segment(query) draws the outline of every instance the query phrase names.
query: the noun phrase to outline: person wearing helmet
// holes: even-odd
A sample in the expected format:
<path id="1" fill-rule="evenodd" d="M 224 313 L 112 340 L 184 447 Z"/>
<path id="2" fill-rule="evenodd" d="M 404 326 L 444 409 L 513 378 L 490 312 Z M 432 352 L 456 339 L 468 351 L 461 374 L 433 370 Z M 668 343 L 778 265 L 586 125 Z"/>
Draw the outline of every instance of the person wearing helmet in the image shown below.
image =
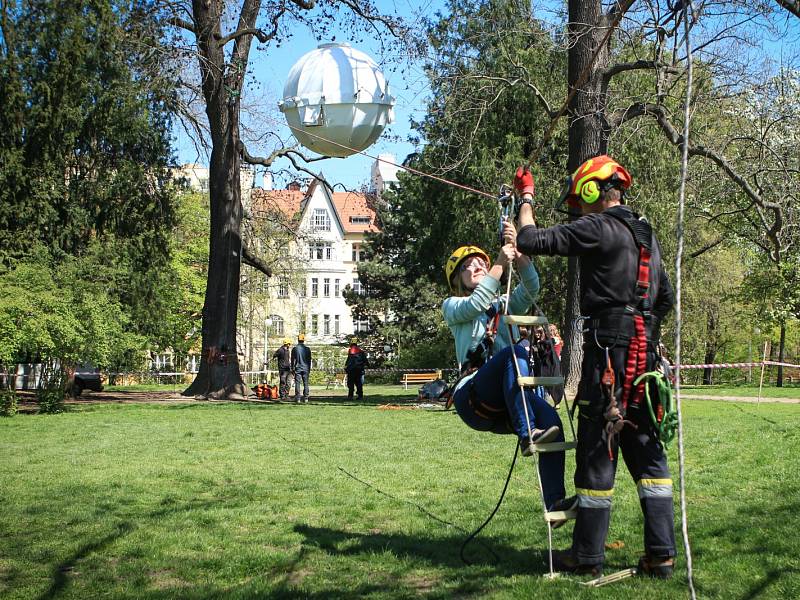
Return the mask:
<path id="1" fill-rule="evenodd" d="M 515 360 L 523 377 L 530 374 L 526 351 L 521 345 L 513 345 L 502 315 L 508 302 L 508 314 L 525 314 L 531 307 L 539 290 L 538 274 L 528 257 L 517 252 L 513 244 L 505 243 L 493 264 L 483 250 L 475 246 L 462 246 L 454 251 L 445 265 L 445 274 L 452 293 L 442 304 L 444 318 L 454 337 L 456 354 L 462 373 L 452 395 L 452 401 L 459 416 L 472 429 L 502 434 L 516 434 L 523 456 L 530 456 L 535 450 L 534 444 L 563 440 L 560 418 L 554 408 L 548 404 L 538 391 L 527 389 L 523 393 L 517 383 Z M 549 510 L 564 510 L 564 451 L 543 453 L 538 461 L 545 503 Z M 521 281 L 512 291 L 510 297 L 501 294 L 501 276 L 513 261 Z M 529 434 L 523 401 L 527 406 L 531 430 Z"/>
<path id="2" fill-rule="evenodd" d="M 279 397 L 281 401 L 288 401 L 288 396 L 291 383 L 291 340 L 284 337 L 282 346 L 277 349 L 273 354 L 273 358 L 277 360 L 280 384 L 279 385 Z"/>
<path id="3" fill-rule="evenodd" d="M 354 388 L 357 392 L 357 400 L 363 400 L 363 386 L 365 369 L 369 366 L 368 358 L 365 352 L 359 347 L 357 338 L 353 337 L 350 341 L 350 345 L 344 368 L 347 378 L 348 396 L 348 400 L 353 400 Z"/>
<path id="4" fill-rule="evenodd" d="M 291 351 L 291 369 L 294 374 L 295 382 L 295 403 L 303 402 L 308 404 L 309 396 L 309 378 L 312 362 L 311 350 L 305 344 L 305 335 L 302 333 L 297 336 L 298 343 Z M 302 397 L 300 391 L 302 386 L 303 390 Z"/>
<path id="5" fill-rule="evenodd" d="M 633 183 L 629 172 L 606 154 L 586 160 L 568 179 L 562 199 L 572 208 L 580 211 L 580 219 L 543 229 L 536 228 L 532 204 L 534 185 L 530 170 L 519 168 L 514 185 L 524 202 L 520 208 L 520 230 L 516 239 L 518 250 L 528 255 L 579 256 L 580 304 L 585 330 L 582 374 L 576 400 L 579 413 L 577 439 L 575 484 L 579 503 L 571 548 L 556 559 L 556 570 L 595 574 L 603 570 L 604 545 L 609 525 L 617 460 L 620 449 L 630 474 L 636 482 L 644 519 L 645 556 L 640 560 L 639 573 L 664 578 L 673 575 L 675 550 L 672 481 L 664 452 L 642 399 L 645 384 L 633 385 L 638 376 L 656 368 L 660 323 L 674 305 L 674 295 L 662 262 L 660 247 L 649 223 L 625 205 L 625 193 Z M 506 234 L 511 235 L 514 228 L 506 227 Z"/>

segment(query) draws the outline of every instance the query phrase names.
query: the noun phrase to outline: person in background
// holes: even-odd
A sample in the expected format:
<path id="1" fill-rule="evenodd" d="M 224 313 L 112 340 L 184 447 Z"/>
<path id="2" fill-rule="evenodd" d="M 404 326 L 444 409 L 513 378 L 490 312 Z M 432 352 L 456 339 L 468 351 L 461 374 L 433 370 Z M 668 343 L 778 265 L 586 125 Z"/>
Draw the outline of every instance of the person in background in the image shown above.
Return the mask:
<path id="1" fill-rule="evenodd" d="M 344 368 L 347 377 L 348 395 L 348 400 L 353 400 L 354 388 L 357 392 L 357 400 L 363 400 L 363 386 L 365 369 L 369 366 L 368 358 L 365 352 L 359 347 L 357 338 L 351 338 L 347 357 Z"/>
<path id="2" fill-rule="evenodd" d="M 560 359 L 563 346 L 563 341 L 561 337 L 558 329 L 555 324 L 551 323 L 549 326 L 549 332 L 551 337 L 553 341 L 554 349 L 559 359 Z"/>
<path id="3" fill-rule="evenodd" d="M 302 333 L 298 335 L 298 343 L 291 351 L 291 370 L 294 374 L 295 384 L 295 403 L 303 402 L 308 404 L 309 396 L 309 378 L 312 362 L 312 357 L 310 349 L 304 344 L 305 337 Z M 304 388 L 301 397 L 301 384 Z"/>
<path id="4" fill-rule="evenodd" d="M 291 362 L 291 340 L 284 337 L 282 346 L 273 353 L 273 358 L 277 360 L 280 381 L 279 388 L 279 397 L 281 401 L 287 401 L 291 382 L 291 373 L 292 369 Z"/>

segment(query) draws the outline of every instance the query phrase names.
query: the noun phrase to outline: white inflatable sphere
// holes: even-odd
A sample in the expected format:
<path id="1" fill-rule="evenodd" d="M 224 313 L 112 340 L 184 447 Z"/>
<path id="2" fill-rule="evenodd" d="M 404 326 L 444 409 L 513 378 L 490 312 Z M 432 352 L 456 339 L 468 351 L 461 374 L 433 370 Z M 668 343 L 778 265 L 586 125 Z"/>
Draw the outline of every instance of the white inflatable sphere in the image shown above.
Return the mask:
<path id="1" fill-rule="evenodd" d="M 304 147 L 322 155 L 345 157 L 365 149 L 377 140 L 386 126 L 394 120 L 393 110 L 394 98 L 390 95 L 388 84 L 378 65 L 366 54 L 343 43 L 327 43 L 302 56 L 292 67 L 284 87 L 284 99 L 278 103 L 293 134 Z"/>

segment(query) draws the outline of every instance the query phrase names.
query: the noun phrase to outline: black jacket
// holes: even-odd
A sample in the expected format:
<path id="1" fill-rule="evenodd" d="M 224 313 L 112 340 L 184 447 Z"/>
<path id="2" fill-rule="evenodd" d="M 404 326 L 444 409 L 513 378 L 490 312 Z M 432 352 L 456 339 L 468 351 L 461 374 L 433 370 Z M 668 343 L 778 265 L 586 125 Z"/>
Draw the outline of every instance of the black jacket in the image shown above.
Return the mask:
<path id="1" fill-rule="evenodd" d="M 520 251 L 529 255 L 555 255 L 580 257 L 580 307 L 583 315 L 594 316 L 614 308 L 623 308 L 629 304 L 636 305 L 636 281 L 638 273 L 639 252 L 631 230 L 615 213 L 624 218 L 630 215 L 637 216 L 628 206 L 611 207 L 602 213 L 586 215 L 572 222 L 542 229 L 531 226 L 523 227 L 518 233 L 517 244 Z M 653 233 L 650 267 L 650 294 L 654 329 L 674 305 L 674 294 L 666 272 L 661 261 L 661 250 Z"/>
<path id="2" fill-rule="evenodd" d="M 277 358 L 278 364 L 278 368 L 281 370 L 289 370 L 291 367 L 291 350 L 287 345 L 283 345 L 277 350 L 273 353 L 273 358 Z"/>

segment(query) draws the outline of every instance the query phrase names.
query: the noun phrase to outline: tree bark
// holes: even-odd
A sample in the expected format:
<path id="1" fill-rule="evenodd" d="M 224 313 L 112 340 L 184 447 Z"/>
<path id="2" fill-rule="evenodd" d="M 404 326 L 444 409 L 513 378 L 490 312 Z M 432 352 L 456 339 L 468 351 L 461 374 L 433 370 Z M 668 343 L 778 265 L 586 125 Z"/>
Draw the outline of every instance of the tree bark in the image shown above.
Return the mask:
<path id="1" fill-rule="evenodd" d="M 568 84 L 571 91 L 578 82 L 585 69 L 590 68 L 590 75 L 573 97 L 569 107 L 568 147 L 569 151 L 568 171 L 572 172 L 588 158 L 607 152 L 608 134 L 603 117 L 606 107 L 606 96 L 601 73 L 608 65 L 609 58 L 608 47 L 601 49 L 592 67 L 588 67 L 605 33 L 605 19 L 600 1 L 569 0 L 568 9 L 569 14 L 568 33 L 569 42 L 568 63 Z M 567 389 L 575 390 L 580 377 L 582 357 L 582 336 L 572 325 L 580 313 L 579 299 L 580 295 L 579 258 L 569 257 L 568 268 L 567 304 L 565 312 L 565 321 L 570 333 L 564 336 L 565 342 L 562 358 Z"/>

